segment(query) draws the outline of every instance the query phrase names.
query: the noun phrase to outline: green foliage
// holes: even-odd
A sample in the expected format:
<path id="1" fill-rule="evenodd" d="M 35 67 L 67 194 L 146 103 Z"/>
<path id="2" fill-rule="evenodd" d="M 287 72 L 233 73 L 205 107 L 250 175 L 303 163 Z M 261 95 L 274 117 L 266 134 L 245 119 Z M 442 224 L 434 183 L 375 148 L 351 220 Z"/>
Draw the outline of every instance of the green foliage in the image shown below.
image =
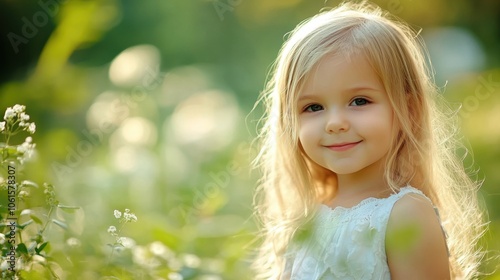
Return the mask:
<path id="1" fill-rule="evenodd" d="M 31 197 L 35 196 L 38 185 L 31 181 L 25 180 L 19 181 L 24 177 L 22 172 L 25 161 L 30 159 L 34 151 L 35 145 L 30 135 L 22 144 L 12 145 L 10 141 L 13 136 L 24 131 L 34 135 L 36 127 L 34 122 L 29 123 L 30 117 L 25 111 L 25 105 L 16 105 L 6 109 L 3 122 L 0 122 L 0 132 L 4 135 L 5 141 L 0 144 L 2 157 L 1 162 L 2 170 L 0 188 L 8 194 L 0 202 L 0 216 L 3 222 L 0 228 L 0 242 L 2 270 L 2 279 L 32 279 L 45 278 L 49 275 L 53 278 L 60 279 L 52 267 L 53 262 L 49 253 L 49 242 L 46 233 L 50 224 L 54 223 L 64 230 L 69 230 L 65 222 L 52 217 L 55 210 L 60 207 L 52 185 L 44 183 L 45 204 L 37 206 L 35 210 L 29 207 Z M 75 210 L 79 207 L 70 207 Z"/>

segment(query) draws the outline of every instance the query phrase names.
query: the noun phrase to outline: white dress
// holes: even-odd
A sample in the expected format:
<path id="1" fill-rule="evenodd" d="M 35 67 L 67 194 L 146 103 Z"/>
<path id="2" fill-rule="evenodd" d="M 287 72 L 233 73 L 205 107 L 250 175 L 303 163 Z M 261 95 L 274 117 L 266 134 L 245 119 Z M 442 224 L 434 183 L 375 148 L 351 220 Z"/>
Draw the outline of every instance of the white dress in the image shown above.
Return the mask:
<path id="1" fill-rule="evenodd" d="M 391 279 L 385 249 L 385 235 L 390 213 L 395 203 L 406 194 L 413 193 L 425 196 L 422 192 L 410 186 L 401 188 L 399 192 L 386 198 L 368 198 L 351 208 L 337 207 L 333 209 L 325 205 L 321 205 L 311 227 L 310 235 L 301 242 L 289 247 L 286 257 L 286 266 L 281 279 L 300 280 L 312 280 L 355 279 L 380 280 Z"/>

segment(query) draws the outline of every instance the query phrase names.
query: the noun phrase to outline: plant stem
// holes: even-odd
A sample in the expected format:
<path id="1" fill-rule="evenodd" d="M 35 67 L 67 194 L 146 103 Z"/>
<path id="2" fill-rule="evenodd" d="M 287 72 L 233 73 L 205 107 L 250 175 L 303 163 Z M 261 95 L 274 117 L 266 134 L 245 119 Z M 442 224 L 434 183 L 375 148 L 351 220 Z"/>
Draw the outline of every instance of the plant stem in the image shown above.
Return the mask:
<path id="1" fill-rule="evenodd" d="M 116 237 L 116 239 L 117 241 L 119 237 L 120 239 L 120 234 L 124 226 L 127 222 L 126 220 L 122 219 L 121 225 L 117 231 Z M 109 257 L 108 261 L 108 265 L 110 263 L 115 250 L 115 245 L 119 243 L 117 242 L 116 240 L 112 246 L 112 250 Z"/>
<path id="2" fill-rule="evenodd" d="M 47 220 L 44 226 L 40 232 L 39 234 L 42 235 L 43 233 L 46 229 L 51 220 L 50 219 L 52 213 L 54 208 L 54 206 L 51 206 L 47 215 Z"/>

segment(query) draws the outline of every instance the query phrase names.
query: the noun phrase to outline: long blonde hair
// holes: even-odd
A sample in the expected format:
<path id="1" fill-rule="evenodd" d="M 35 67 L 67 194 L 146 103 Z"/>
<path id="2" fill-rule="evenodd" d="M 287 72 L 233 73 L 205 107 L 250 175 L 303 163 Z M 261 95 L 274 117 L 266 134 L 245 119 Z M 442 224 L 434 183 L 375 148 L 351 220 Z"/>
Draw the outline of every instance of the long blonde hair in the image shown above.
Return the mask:
<path id="1" fill-rule="evenodd" d="M 309 72 L 326 55 L 332 53 L 350 54 L 354 52 L 362 52 L 381 79 L 387 93 L 394 112 L 394 122 L 400 129 L 388 153 L 385 178 L 389 186 L 396 192 L 401 187 L 409 184 L 423 191 L 439 210 L 450 252 L 451 273 L 455 279 L 469 279 L 476 276 L 481 256 L 475 245 L 485 228 L 476 195 L 479 184 L 471 180 L 464 169 L 462 160 L 455 153 L 460 144 L 454 137 L 456 133 L 455 113 L 447 106 L 435 87 L 425 60 L 425 48 L 418 35 L 409 27 L 373 5 L 364 2 L 356 4 L 345 3 L 332 10 L 324 11 L 300 24 L 294 29 L 281 49 L 266 88 L 256 104 L 263 103 L 266 108 L 258 138 L 261 150 L 253 163 L 263 173 L 254 197 L 255 210 L 261 226 L 262 242 L 254 263 L 258 279 L 278 279 L 284 267 L 284 254 L 295 233 L 313 217 L 315 206 L 320 202 L 335 195 L 337 177 L 334 173 L 315 164 L 305 156 L 298 138 L 298 127 L 296 105 L 298 94 Z"/>

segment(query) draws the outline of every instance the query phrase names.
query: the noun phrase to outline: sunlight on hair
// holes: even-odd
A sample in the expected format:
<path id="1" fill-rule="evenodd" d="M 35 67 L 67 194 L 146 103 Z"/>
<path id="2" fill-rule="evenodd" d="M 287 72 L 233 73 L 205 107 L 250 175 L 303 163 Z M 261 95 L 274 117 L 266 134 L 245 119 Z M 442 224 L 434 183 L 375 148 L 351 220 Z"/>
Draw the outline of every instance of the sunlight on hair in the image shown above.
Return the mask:
<path id="1" fill-rule="evenodd" d="M 219 91 L 214 90 L 193 95 L 178 105 L 173 113 L 170 124 L 172 129 L 173 136 L 178 143 L 184 145 L 191 145 L 204 150 L 218 150 L 223 148 L 230 144 L 235 135 L 235 129 L 241 114 L 235 99 L 232 95 Z"/>
<path id="2" fill-rule="evenodd" d="M 137 45 L 129 48 L 121 52 L 112 62 L 109 71 L 109 78 L 115 85 L 119 86 L 128 87 L 137 85 L 141 85 L 141 81 L 145 78 L 146 75 L 155 76 L 157 75 L 159 70 L 160 56 L 159 50 L 155 46 L 149 45 Z"/>

